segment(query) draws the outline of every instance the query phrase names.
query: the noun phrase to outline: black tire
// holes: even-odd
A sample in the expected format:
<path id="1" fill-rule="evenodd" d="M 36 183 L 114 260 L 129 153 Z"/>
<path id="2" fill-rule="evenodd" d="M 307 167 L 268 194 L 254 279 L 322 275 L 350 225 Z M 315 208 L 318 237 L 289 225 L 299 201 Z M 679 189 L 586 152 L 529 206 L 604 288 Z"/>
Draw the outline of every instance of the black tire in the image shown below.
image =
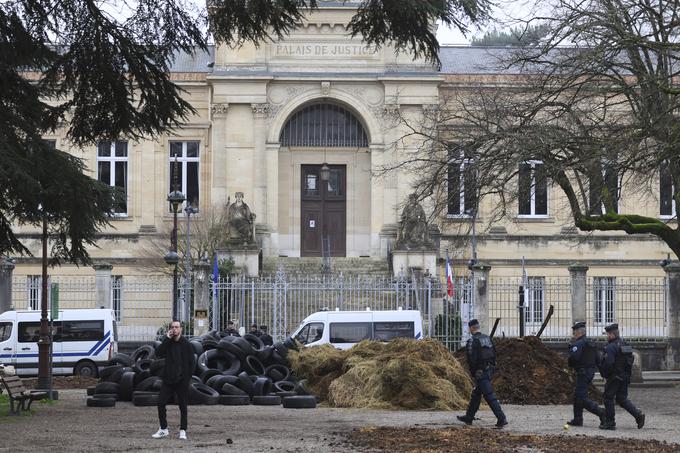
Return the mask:
<path id="1" fill-rule="evenodd" d="M 109 382 L 115 382 L 120 383 L 120 380 L 123 374 L 127 372 L 134 372 L 132 368 L 130 367 L 120 367 L 122 368 L 115 370 L 108 378 L 104 379 Z"/>
<path id="2" fill-rule="evenodd" d="M 244 339 L 250 343 L 252 348 L 256 354 L 264 349 L 265 345 L 264 344 L 260 338 L 252 334 L 247 334 L 242 338 Z"/>
<path id="3" fill-rule="evenodd" d="M 300 345 L 296 340 L 291 337 L 287 337 L 283 342 L 284 346 L 289 350 L 293 350 L 298 351 L 299 349 L 299 345 Z"/>
<path id="4" fill-rule="evenodd" d="M 149 368 L 150 373 L 155 376 L 160 376 L 163 372 L 165 364 L 165 359 L 154 359 Z"/>
<path id="5" fill-rule="evenodd" d="M 250 396 L 252 397 L 254 393 L 254 388 L 253 383 L 249 376 L 246 372 L 241 372 L 238 376 L 239 381 L 236 385 L 242 390 L 246 392 Z"/>
<path id="6" fill-rule="evenodd" d="M 308 380 L 304 379 L 298 382 L 295 386 L 294 390 L 298 395 L 305 396 L 311 395 L 311 392 L 308 390 L 307 385 L 307 381 Z"/>
<path id="7" fill-rule="evenodd" d="M 199 376 L 193 375 L 192 375 L 190 379 L 190 383 L 195 383 L 199 384 L 203 383 L 203 382 Z"/>
<path id="8" fill-rule="evenodd" d="M 241 405 L 250 405 L 250 397 L 247 395 L 220 395 L 218 398 L 218 403 L 222 405 L 232 406 Z"/>
<path id="9" fill-rule="evenodd" d="M 120 387 L 118 383 L 108 382 L 100 382 L 95 385 L 94 394 L 108 393 L 111 394 L 119 394 L 119 387 Z"/>
<path id="10" fill-rule="evenodd" d="M 133 361 L 131 357 L 127 354 L 121 353 L 115 353 L 109 363 L 110 365 L 114 365 L 118 364 L 124 366 L 124 367 L 128 367 L 132 366 L 134 362 Z"/>
<path id="11" fill-rule="evenodd" d="M 284 358 L 287 356 L 288 352 L 288 347 L 282 341 L 278 341 L 280 342 L 277 342 L 273 345 L 275 349 L 280 355 L 280 356 Z"/>
<path id="12" fill-rule="evenodd" d="M 206 382 L 205 380 L 206 385 L 218 391 L 219 392 L 223 385 L 227 382 L 226 377 L 227 379 L 227 376 L 220 374 L 221 375 L 217 375 L 210 377 Z"/>
<path id="13" fill-rule="evenodd" d="M 96 386 L 89 386 L 91 387 L 87 387 L 86 392 L 88 396 L 90 396 L 94 395 L 95 387 Z"/>
<path id="14" fill-rule="evenodd" d="M 272 389 L 272 383 L 270 379 L 265 377 L 258 377 L 253 385 L 254 389 L 253 396 L 264 396 L 269 395 Z"/>
<path id="15" fill-rule="evenodd" d="M 316 408 L 317 404 L 316 397 L 309 395 L 302 396 L 292 396 L 283 398 L 283 402 L 282 403 L 284 408 Z"/>
<path id="16" fill-rule="evenodd" d="M 219 393 L 212 388 L 204 384 L 199 384 L 191 383 L 189 389 L 189 404 L 198 404 L 213 405 L 218 403 L 218 399 Z"/>
<path id="17" fill-rule="evenodd" d="M 274 387 L 275 391 L 280 392 L 294 392 L 295 390 L 296 385 L 294 382 L 288 381 L 281 381 L 274 383 Z"/>
<path id="18" fill-rule="evenodd" d="M 257 356 L 260 361 L 264 364 L 269 364 L 270 359 L 272 354 L 274 350 L 273 346 L 265 346 L 262 350 L 257 353 Z"/>
<path id="19" fill-rule="evenodd" d="M 142 359 L 155 359 L 155 347 L 152 345 L 143 345 L 138 348 L 132 353 L 131 357 L 134 363 Z"/>
<path id="20" fill-rule="evenodd" d="M 146 371 L 150 371 L 151 364 L 153 363 L 153 359 L 141 359 L 134 363 L 132 367 L 133 369 L 136 373 L 140 373 Z"/>
<path id="21" fill-rule="evenodd" d="M 275 396 L 269 395 L 262 396 L 257 396 L 253 397 L 253 404 L 256 405 L 272 406 L 276 406 L 281 404 L 281 397 L 274 395 Z"/>
<path id="22" fill-rule="evenodd" d="M 231 344 L 232 344 L 238 347 L 247 356 L 252 355 L 256 352 L 253 349 L 252 345 L 248 341 L 243 338 L 239 337 L 238 337 L 233 340 Z"/>
<path id="23" fill-rule="evenodd" d="M 279 391 L 281 392 L 276 392 L 276 395 L 282 398 L 293 396 L 297 396 L 297 394 L 293 391 Z"/>
<path id="24" fill-rule="evenodd" d="M 286 366 L 288 366 L 288 361 L 276 350 L 274 350 L 271 355 L 269 361 L 270 364 L 278 364 Z"/>
<path id="25" fill-rule="evenodd" d="M 100 393 L 102 394 L 96 394 L 92 395 L 92 398 L 101 399 L 112 399 L 117 400 L 119 399 L 118 394 Z"/>
<path id="26" fill-rule="evenodd" d="M 146 379 L 152 376 L 151 372 L 148 370 L 143 370 L 145 371 L 137 372 L 135 375 L 135 386 L 136 386 L 141 382 Z"/>
<path id="27" fill-rule="evenodd" d="M 144 395 L 140 394 L 135 396 L 134 394 L 132 402 L 134 406 L 158 406 L 158 394 L 146 394 Z"/>
<path id="28" fill-rule="evenodd" d="M 264 374 L 272 379 L 273 382 L 286 381 L 290 378 L 291 372 L 289 368 L 285 366 L 277 364 L 275 364 L 267 367 Z"/>
<path id="29" fill-rule="evenodd" d="M 135 388 L 136 391 L 152 391 L 159 386 L 155 383 L 162 383 L 162 379 L 156 376 L 152 376 L 140 382 Z"/>
<path id="30" fill-rule="evenodd" d="M 201 382 L 207 384 L 207 381 L 214 376 L 220 376 L 222 375 L 220 371 L 221 370 L 213 369 L 208 369 L 200 375 Z"/>
<path id="31" fill-rule="evenodd" d="M 102 380 L 106 380 L 117 370 L 123 368 L 123 366 L 121 365 L 114 365 L 110 366 L 102 367 L 99 371 L 99 376 Z M 76 369 L 78 366 L 77 364 Z"/>
<path id="32" fill-rule="evenodd" d="M 238 360 L 233 354 L 219 349 L 215 349 L 204 352 L 198 359 L 199 368 L 217 369 L 221 373 L 231 368 L 233 362 Z M 239 362 L 239 368 L 240 366 L 240 360 Z"/>
<path id="33" fill-rule="evenodd" d="M 237 386 L 239 380 L 238 376 L 230 375 L 225 375 L 225 382 Z"/>
<path id="34" fill-rule="evenodd" d="M 88 408 L 89 407 L 114 407 L 116 402 L 116 400 L 111 398 L 88 398 L 86 403 Z"/>
<path id="35" fill-rule="evenodd" d="M 252 355 L 246 357 L 246 370 L 251 372 L 253 374 L 259 376 L 265 375 L 265 368 L 263 364 L 259 360 L 256 356 Z"/>
<path id="36" fill-rule="evenodd" d="M 138 396 L 145 395 L 154 395 L 158 396 L 159 394 L 159 392 L 153 391 L 135 391 L 132 393 L 132 397 L 134 398 Z"/>
<path id="37" fill-rule="evenodd" d="M 195 354 L 200 356 L 204 351 L 202 343 L 198 340 L 195 339 L 190 341 L 190 343 L 194 349 Z"/>
<path id="38" fill-rule="evenodd" d="M 223 395 L 231 395 L 246 396 L 251 397 L 245 391 L 239 388 L 235 385 L 225 382 L 221 388 L 220 389 L 220 393 Z"/>
<path id="39" fill-rule="evenodd" d="M 121 377 L 120 382 L 119 393 L 118 393 L 120 401 L 131 401 L 133 392 L 135 387 L 135 381 L 136 374 L 132 371 L 124 373 Z"/>
<path id="40" fill-rule="evenodd" d="M 233 355 L 239 360 L 243 363 L 245 362 L 246 354 L 242 349 L 232 342 L 227 342 L 223 340 L 220 343 L 220 349 Z M 237 336 L 233 338 L 238 338 Z"/>
<path id="41" fill-rule="evenodd" d="M 218 344 L 219 340 L 216 339 L 211 337 L 210 337 L 203 339 L 201 343 L 204 351 L 205 352 L 209 350 L 216 349 Z"/>

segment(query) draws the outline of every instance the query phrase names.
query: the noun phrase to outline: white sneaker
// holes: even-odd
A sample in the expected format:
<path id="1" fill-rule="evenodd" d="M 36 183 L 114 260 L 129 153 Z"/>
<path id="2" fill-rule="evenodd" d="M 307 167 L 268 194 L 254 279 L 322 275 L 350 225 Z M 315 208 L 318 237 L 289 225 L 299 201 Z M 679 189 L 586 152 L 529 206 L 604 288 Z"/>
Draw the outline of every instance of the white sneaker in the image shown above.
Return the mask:
<path id="1" fill-rule="evenodd" d="M 165 437 L 169 435 L 169 430 L 167 429 L 159 429 L 156 433 L 152 435 L 152 439 L 153 438 L 157 439 Z"/>
<path id="2" fill-rule="evenodd" d="M 180 430 L 179 433 L 179 439 L 182 440 L 187 440 L 186 430 Z"/>

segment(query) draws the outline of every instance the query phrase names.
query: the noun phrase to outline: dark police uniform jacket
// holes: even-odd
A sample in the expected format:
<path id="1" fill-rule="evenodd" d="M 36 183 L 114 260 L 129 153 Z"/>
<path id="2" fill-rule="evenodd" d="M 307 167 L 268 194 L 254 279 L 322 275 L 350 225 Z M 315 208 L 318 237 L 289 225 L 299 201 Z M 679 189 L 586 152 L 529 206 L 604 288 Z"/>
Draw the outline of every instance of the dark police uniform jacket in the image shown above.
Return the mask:
<path id="1" fill-rule="evenodd" d="M 596 347 L 594 343 L 584 335 L 570 345 L 568 362 L 569 366 L 577 370 L 583 369 L 596 368 L 598 364 L 598 356 Z"/>
<path id="2" fill-rule="evenodd" d="M 626 344 L 623 339 L 618 338 L 611 341 L 605 346 L 603 355 L 600 366 L 600 371 L 603 377 L 607 379 L 618 379 L 628 383 L 631 377 L 633 361 L 632 347 Z"/>
<path id="3" fill-rule="evenodd" d="M 467 359 L 470 372 L 473 377 L 476 377 L 477 371 L 484 371 L 491 367 L 495 366 L 496 352 L 492 339 L 487 335 L 478 332 L 468 339 L 466 346 Z"/>

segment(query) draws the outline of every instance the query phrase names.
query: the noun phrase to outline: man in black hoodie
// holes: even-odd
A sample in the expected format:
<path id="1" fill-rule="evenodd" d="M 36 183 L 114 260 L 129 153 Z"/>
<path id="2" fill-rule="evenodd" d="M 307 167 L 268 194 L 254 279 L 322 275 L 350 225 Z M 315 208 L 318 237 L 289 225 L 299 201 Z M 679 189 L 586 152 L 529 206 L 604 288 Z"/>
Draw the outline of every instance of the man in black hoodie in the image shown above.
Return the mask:
<path id="1" fill-rule="evenodd" d="M 152 437 L 161 438 L 169 435 L 166 416 L 166 405 L 174 394 L 181 414 L 179 439 L 186 440 L 187 420 L 187 412 L 189 385 L 195 366 L 194 349 L 186 338 L 182 336 L 182 327 L 179 321 L 173 320 L 170 325 L 165 339 L 156 349 L 156 358 L 164 358 L 165 362 L 162 377 L 163 382 L 158 399 L 158 412 L 160 428 Z"/>

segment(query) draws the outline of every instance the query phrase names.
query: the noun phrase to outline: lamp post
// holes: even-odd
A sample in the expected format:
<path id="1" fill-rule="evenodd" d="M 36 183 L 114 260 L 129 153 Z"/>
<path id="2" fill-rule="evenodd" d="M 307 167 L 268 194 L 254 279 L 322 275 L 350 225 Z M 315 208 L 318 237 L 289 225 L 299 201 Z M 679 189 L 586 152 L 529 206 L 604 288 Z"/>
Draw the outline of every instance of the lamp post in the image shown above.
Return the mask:
<path id="1" fill-rule="evenodd" d="M 183 193 L 179 191 L 177 178 L 178 174 L 178 164 L 177 159 L 175 159 L 174 166 L 173 190 L 168 195 L 167 200 L 171 205 L 173 213 L 173 229 L 171 235 L 171 250 L 166 254 L 164 259 L 167 264 L 174 265 L 173 278 L 173 303 L 172 307 L 173 313 L 173 319 L 178 319 L 178 307 L 177 300 L 178 286 L 177 282 L 178 276 L 178 268 L 177 266 L 179 259 L 177 252 L 177 215 L 180 205 L 185 201 L 185 197 Z"/>

